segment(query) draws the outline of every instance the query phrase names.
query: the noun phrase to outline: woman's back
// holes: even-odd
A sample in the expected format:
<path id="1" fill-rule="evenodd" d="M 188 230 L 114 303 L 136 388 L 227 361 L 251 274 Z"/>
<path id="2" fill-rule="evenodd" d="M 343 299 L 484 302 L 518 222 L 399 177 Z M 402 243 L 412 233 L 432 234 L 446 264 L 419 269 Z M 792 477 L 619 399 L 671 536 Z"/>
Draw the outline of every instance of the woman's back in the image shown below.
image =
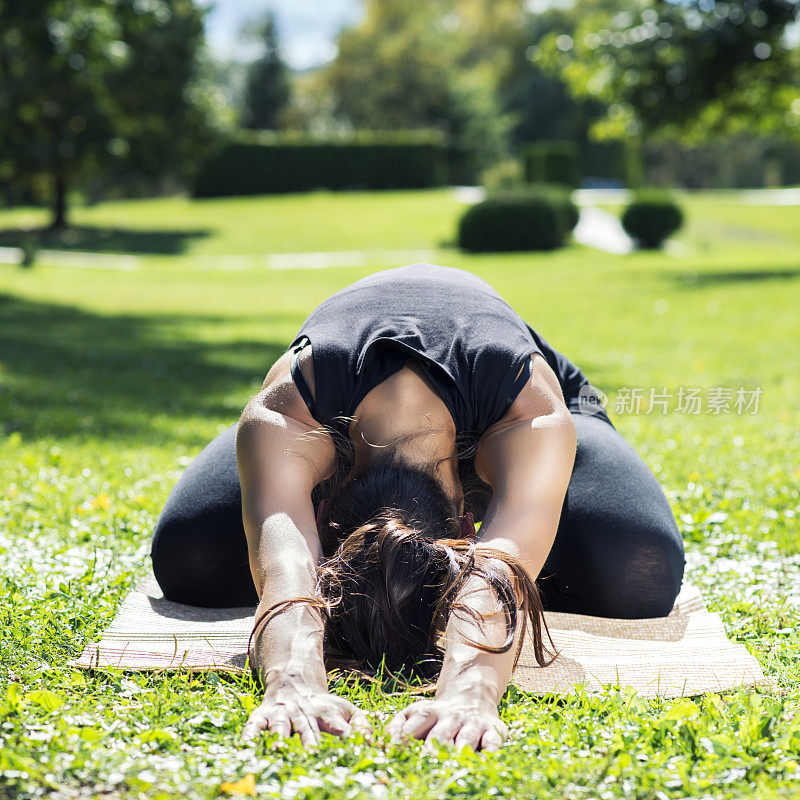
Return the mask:
<path id="1" fill-rule="evenodd" d="M 346 424 L 336 417 L 350 417 L 368 392 L 402 368 L 409 358 L 417 360 L 451 414 L 458 433 L 479 436 L 502 417 L 530 376 L 530 355 L 540 352 L 557 374 L 567 396 L 578 369 L 548 346 L 493 288 L 473 274 L 458 269 L 428 264 L 417 264 L 372 274 L 330 296 L 309 315 L 289 349 L 298 353 L 310 343 L 313 353 L 314 395 L 308 390 L 295 360 L 291 374 L 316 420 L 343 430 Z"/>

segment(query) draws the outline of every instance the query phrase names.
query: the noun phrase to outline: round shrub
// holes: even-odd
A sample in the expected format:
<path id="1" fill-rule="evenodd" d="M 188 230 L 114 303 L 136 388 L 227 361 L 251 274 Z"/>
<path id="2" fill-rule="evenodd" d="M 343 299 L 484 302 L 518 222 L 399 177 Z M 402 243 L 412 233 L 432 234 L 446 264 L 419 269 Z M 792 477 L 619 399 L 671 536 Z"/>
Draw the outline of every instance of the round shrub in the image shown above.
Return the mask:
<path id="1" fill-rule="evenodd" d="M 472 252 L 550 250 L 562 246 L 569 231 L 570 219 L 564 199 L 555 192 L 534 191 L 497 193 L 489 196 L 486 200 L 469 208 L 460 219 L 458 231 L 458 244 L 461 249 Z"/>
<path id="2" fill-rule="evenodd" d="M 577 206 L 567 194 L 563 209 L 566 219 L 567 231 L 572 232 L 578 224 L 580 212 Z"/>
<path id="3" fill-rule="evenodd" d="M 622 225 L 627 234 L 632 238 L 638 247 L 645 249 L 656 249 L 661 247 L 668 237 L 680 229 L 684 221 L 683 212 L 669 194 L 659 192 L 638 193 L 624 211 L 621 218 Z"/>

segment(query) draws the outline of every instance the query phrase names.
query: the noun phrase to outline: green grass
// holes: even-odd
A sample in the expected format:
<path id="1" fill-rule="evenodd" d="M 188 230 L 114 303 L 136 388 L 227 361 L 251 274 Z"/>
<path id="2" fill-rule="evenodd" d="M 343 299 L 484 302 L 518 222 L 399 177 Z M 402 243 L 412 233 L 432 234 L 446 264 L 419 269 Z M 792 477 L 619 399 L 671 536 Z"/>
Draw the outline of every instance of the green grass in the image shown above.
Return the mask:
<path id="1" fill-rule="evenodd" d="M 448 189 L 428 192 L 358 192 L 334 194 L 326 192 L 253 198 L 194 200 L 179 197 L 150 200 L 117 202 L 76 209 L 71 218 L 73 229 L 59 234 L 44 233 L 42 244 L 49 247 L 104 252 L 130 252 L 147 255 L 182 255 L 191 257 L 336 250 L 407 249 L 435 246 L 454 238 L 454 226 L 460 207 Z M 14 228 L 22 225 L 36 229 L 46 224 L 48 215 L 40 210 L 25 209 L 5 214 L 6 232 L 0 231 L 0 245 L 15 245 L 19 236 Z"/>
<path id="2" fill-rule="evenodd" d="M 31 271 L 0 265 L 0 797 L 211 798 L 223 784 L 253 773 L 261 797 L 505 797 L 569 798 L 790 797 L 800 789 L 800 540 L 797 523 L 800 512 L 800 357 L 800 229 L 795 208 L 740 207 L 734 197 L 705 195 L 686 198 L 689 223 L 678 255 L 646 254 L 617 257 L 574 246 L 548 255 L 463 256 L 447 248 L 460 207 L 448 192 L 325 195 L 194 202 L 171 199 L 108 204 L 74 211 L 84 240 L 46 242 L 52 247 L 138 253 L 135 271 L 103 271 L 44 261 Z M 160 508 L 180 472 L 205 443 L 234 420 L 310 309 L 333 290 L 393 261 L 373 254 L 353 269 L 270 271 L 262 259 L 269 252 L 434 249 L 432 260 L 473 270 L 494 284 L 554 345 L 569 354 L 610 397 L 612 417 L 662 481 L 685 535 L 691 578 L 700 584 L 734 640 L 744 643 L 782 687 L 779 693 L 738 692 L 679 701 L 645 701 L 613 686 L 601 695 L 535 698 L 510 689 L 501 706 L 513 738 L 492 756 L 389 746 L 381 726 L 406 699 L 365 686 L 338 686 L 375 713 L 374 742 L 326 740 L 316 752 L 304 752 L 295 741 L 275 750 L 270 739 L 248 749 L 236 738 L 258 695 L 249 678 L 80 672 L 64 667 L 109 621 L 131 585 L 145 569 L 149 537 Z M 615 401 L 625 387 L 677 391 L 679 387 L 762 387 L 758 415 L 615 414 Z M 0 212 L 0 244 L 14 244 L 19 224 L 41 224 L 35 210 Z"/>

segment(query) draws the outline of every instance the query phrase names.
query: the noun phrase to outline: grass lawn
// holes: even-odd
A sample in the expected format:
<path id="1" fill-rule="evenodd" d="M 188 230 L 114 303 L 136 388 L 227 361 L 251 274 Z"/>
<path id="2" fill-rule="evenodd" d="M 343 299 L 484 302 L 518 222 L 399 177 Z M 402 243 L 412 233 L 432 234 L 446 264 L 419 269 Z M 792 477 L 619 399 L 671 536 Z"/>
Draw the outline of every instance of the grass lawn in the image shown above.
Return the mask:
<path id="1" fill-rule="evenodd" d="M 45 242 L 54 249 L 136 253 L 135 269 L 103 270 L 103 259 L 41 263 L 31 270 L 0 265 L 0 797 L 209 798 L 234 791 L 221 785 L 252 775 L 259 796 L 297 798 L 509 797 L 580 798 L 791 797 L 800 792 L 800 441 L 800 209 L 741 206 L 735 198 L 708 194 L 685 198 L 689 221 L 678 254 L 608 255 L 574 245 L 554 254 L 463 256 L 448 246 L 461 207 L 449 191 L 192 201 L 175 199 L 122 202 L 74 210 L 76 234 Z M 182 469 L 212 436 L 233 422 L 311 308 L 333 291 L 367 273 L 398 262 L 374 250 L 432 250 L 431 261 L 470 269 L 491 282 L 551 343 L 574 359 L 609 397 L 611 417 L 660 478 L 687 541 L 689 576 L 700 584 L 734 640 L 744 643 L 782 687 L 775 695 L 748 691 L 672 701 L 645 701 L 615 686 L 600 695 L 534 698 L 510 688 L 500 709 L 513 734 L 506 747 L 488 756 L 385 745 L 381 726 L 407 698 L 352 684 L 338 688 L 372 711 L 377 724 L 373 742 L 326 738 L 318 751 L 304 752 L 294 740 L 276 751 L 268 738 L 254 748 L 241 747 L 236 738 L 259 693 L 250 679 L 200 675 L 88 674 L 63 666 L 106 626 L 131 585 L 146 569 L 150 533 L 161 506 Z M 720 389 L 762 391 L 758 413 L 676 413 L 679 387 L 700 389 L 704 400 Z M 371 250 L 358 268 L 276 271 L 265 268 L 265 253 Z M 39 211 L 0 211 L 0 246 L 17 243 L 19 226 L 43 223 Z M 671 394 L 668 413 L 646 413 L 650 388 Z M 618 403 L 633 388 L 643 389 L 642 414 L 627 413 Z"/>

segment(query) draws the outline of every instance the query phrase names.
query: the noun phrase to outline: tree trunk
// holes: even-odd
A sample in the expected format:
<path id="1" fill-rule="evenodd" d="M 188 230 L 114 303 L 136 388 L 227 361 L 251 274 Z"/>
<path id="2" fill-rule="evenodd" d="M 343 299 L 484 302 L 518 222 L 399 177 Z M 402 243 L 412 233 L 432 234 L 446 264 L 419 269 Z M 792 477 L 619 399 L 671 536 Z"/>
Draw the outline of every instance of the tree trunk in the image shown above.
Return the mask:
<path id="1" fill-rule="evenodd" d="M 644 183 L 644 168 L 641 139 L 637 137 L 630 137 L 623 142 L 624 173 L 625 181 L 627 188 L 634 190 L 641 189 Z"/>
<path id="2" fill-rule="evenodd" d="M 53 177 L 53 190 L 54 188 L 52 209 L 53 215 L 51 225 L 51 229 L 61 229 L 67 226 L 66 218 L 67 208 L 67 183 L 63 174 L 56 172 Z"/>

